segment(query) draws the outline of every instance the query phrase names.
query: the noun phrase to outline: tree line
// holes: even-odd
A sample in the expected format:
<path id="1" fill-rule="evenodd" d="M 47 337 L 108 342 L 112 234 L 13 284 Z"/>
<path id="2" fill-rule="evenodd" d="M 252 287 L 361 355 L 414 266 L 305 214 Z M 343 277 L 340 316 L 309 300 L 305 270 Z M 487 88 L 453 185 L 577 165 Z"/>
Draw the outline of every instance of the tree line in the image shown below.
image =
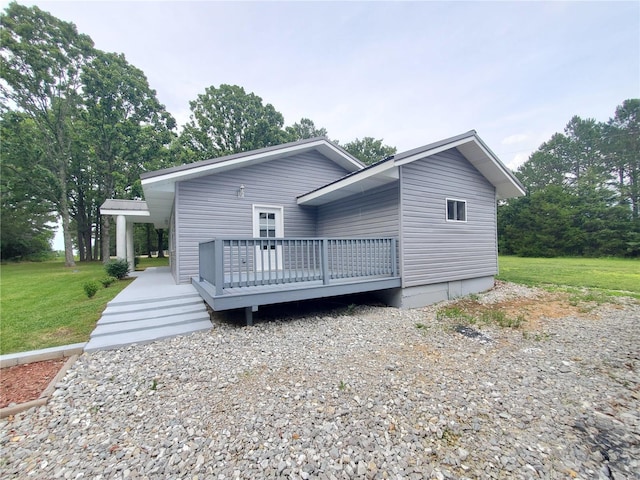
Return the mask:
<path id="1" fill-rule="evenodd" d="M 526 196 L 501 203 L 498 209 L 498 233 L 500 253 L 524 256 L 623 256 L 636 257 L 640 255 L 640 99 L 628 99 L 616 108 L 613 116 L 606 123 L 574 116 L 567 124 L 563 133 L 557 133 L 539 147 L 517 171 L 516 175 L 528 190 Z"/>
<path id="2" fill-rule="evenodd" d="M 50 251 L 54 221 L 62 220 L 66 265 L 74 265 L 74 248 L 81 260 L 107 260 L 113 251 L 110 217 L 100 215 L 99 206 L 108 198 L 143 198 L 139 176 L 143 172 L 329 134 L 306 117 L 286 127 L 283 115 L 260 97 L 236 85 L 211 86 L 189 103 L 191 117 L 179 132 L 174 118 L 159 101 L 142 70 L 130 64 L 123 54 L 104 52 L 96 49 L 90 37 L 78 32 L 74 24 L 60 20 L 40 9 L 11 3 L 0 15 L 0 135 L 1 141 L 0 184 L 0 259 L 35 258 Z M 640 99 L 625 100 L 606 123 L 574 116 L 563 131 L 552 136 L 515 173 L 528 190 L 525 197 L 501 202 L 498 207 L 498 238 L 501 253 L 528 256 L 601 255 L 640 256 L 640 165 Z M 366 137 L 339 145 L 367 165 L 397 152 L 379 139 Z M 136 227 L 137 251 L 166 249 L 166 234 L 147 225 Z"/>
<path id="3" fill-rule="evenodd" d="M 260 97 L 236 85 L 211 86 L 190 103 L 191 118 L 179 133 L 174 118 L 158 100 L 143 71 L 130 64 L 123 54 L 104 52 L 96 48 L 90 37 L 79 32 L 73 23 L 63 21 L 38 8 L 11 3 L 0 16 L 0 126 L 1 144 L 0 213 L 0 259 L 33 258 L 48 252 L 54 234 L 52 225 L 59 217 L 63 230 L 66 266 L 74 265 L 74 248 L 81 261 L 108 260 L 112 250 L 110 217 L 100 215 L 99 206 L 108 198 L 134 199 L 143 197 L 139 176 L 143 172 L 318 136 L 327 136 L 326 129 L 318 127 L 307 117 L 285 128 L 283 115 Z M 394 153 L 396 149 L 371 136 L 345 143 L 341 147 L 367 164 Z M 166 239 L 161 230 L 155 236 L 146 225 L 137 233 L 148 249 L 163 250 Z"/>

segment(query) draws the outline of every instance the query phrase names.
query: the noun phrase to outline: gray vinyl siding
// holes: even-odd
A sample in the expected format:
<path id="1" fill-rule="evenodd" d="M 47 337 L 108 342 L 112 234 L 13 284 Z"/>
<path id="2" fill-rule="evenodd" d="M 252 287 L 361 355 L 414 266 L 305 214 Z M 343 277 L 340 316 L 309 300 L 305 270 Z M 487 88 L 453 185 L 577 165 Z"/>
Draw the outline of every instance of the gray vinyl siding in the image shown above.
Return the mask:
<path id="1" fill-rule="evenodd" d="M 370 191 L 353 195 L 338 201 L 318 207 L 318 224 L 317 235 L 323 237 L 398 237 L 399 227 L 399 183 L 395 182 Z"/>
<path id="2" fill-rule="evenodd" d="M 496 220 L 495 189 L 455 148 L 430 157 L 401 166 L 401 239 L 403 286 L 407 287 L 495 275 L 497 271 Z M 466 200 L 467 222 L 446 222 L 446 202 L 447 198 Z"/>
<path id="3" fill-rule="evenodd" d="M 198 273 L 198 246 L 200 242 L 207 241 L 219 236 L 253 236 L 253 224 L 252 213 L 254 204 L 280 206 L 284 207 L 284 236 L 289 237 L 316 237 L 316 208 L 297 206 L 296 197 L 341 178 L 348 172 L 317 152 L 308 152 L 294 156 L 245 167 L 178 183 L 176 189 L 177 232 L 179 283 L 185 283 Z M 244 198 L 239 198 L 236 194 L 241 185 L 245 185 Z"/>
<path id="4" fill-rule="evenodd" d="M 170 220 L 170 224 L 169 251 L 169 257 L 171 273 L 174 279 L 177 280 L 177 269 L 176 248 L 176 244 L 175 211 L 174 207 L 171 212 Z"/>

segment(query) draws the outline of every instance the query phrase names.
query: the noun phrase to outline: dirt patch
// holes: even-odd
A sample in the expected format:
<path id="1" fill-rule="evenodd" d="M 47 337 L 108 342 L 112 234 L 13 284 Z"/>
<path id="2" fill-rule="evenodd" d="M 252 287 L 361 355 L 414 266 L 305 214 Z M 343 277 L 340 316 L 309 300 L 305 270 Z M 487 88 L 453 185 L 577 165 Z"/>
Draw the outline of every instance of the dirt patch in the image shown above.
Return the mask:
<path id="1" fill-rule="evenodd" d="M 459 305 L 464 311 L 473 314 L 479 314 L 491 310 L 504 312 L 509 317 L 517 317 L 522 316 L 524 320 L 522 327 L 528 330 L 537 330 L 545 319 L 557 319 L 572 316 L 580 316 L 583 318 L 598 318 L 594 313 L 585 314 L 590 308 L 585 305 L 574 305 L 569 299 L 568 295 L 561 293 L 546 293 L 536 298 L 519 298 L 507 300 L 491 304 L 481 304 L 472 300 L 462 300 Z"/>
<path id="2" fill-rule="evenodd" d="M 579 315 L 584 316 L 585 309 L 576 305 L 572 305 L 568 300 L 567 295 L 559 294 L 547 294 L 540 298 L 536 299 L 520 299 L 496 304 L 497 307 L 503 309 L 508 313 L 520 313 L 525 315 L 530 319 L 538 320 L 542 318 L 550 318 L 548 319 L 562 318 L 573 315 Z"/>
<path id="3" fill-rule="evenodd" d="M 58 359 L 13 366 L 4 368 L 0 370 L 0 408 L 4 408 L 13 403 L 18 404 L 33 400 L 37 400 L 68 359 Z"/>

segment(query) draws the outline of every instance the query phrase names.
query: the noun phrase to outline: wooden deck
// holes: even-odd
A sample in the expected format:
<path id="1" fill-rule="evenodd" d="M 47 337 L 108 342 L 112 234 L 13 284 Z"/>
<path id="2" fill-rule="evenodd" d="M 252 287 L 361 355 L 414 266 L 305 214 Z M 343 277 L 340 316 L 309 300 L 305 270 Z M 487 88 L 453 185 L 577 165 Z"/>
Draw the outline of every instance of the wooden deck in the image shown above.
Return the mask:
<path id="1" fill-rule="evenodd" d="M 263 305 L 398 288 L 402 285 L 397 269 L 396 241 L 392 238 L 325 239 L 311 238 L 284 238 L 274 239 L 238 238 L 218 238 L 200 245 L 200 275 L 192 279 L 192 283 L 207 303 L 216 311 L 245 308 L 247 324 L 253 323 L 251 313 Z"/>

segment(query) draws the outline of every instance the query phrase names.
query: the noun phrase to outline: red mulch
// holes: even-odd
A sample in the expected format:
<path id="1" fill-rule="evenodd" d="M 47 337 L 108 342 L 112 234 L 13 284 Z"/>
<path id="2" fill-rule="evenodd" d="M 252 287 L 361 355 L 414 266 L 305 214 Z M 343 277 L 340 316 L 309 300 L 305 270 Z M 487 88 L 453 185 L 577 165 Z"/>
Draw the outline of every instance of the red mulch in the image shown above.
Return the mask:
<path id="1" fill-rule="evenodd" d="M 37 400 L 68 359 L 64 358 L 26 364 L 3 368 L 0 371 L 0 408 L 6 407 L 12 403 L 22 403 L 33 400 Z"/>

